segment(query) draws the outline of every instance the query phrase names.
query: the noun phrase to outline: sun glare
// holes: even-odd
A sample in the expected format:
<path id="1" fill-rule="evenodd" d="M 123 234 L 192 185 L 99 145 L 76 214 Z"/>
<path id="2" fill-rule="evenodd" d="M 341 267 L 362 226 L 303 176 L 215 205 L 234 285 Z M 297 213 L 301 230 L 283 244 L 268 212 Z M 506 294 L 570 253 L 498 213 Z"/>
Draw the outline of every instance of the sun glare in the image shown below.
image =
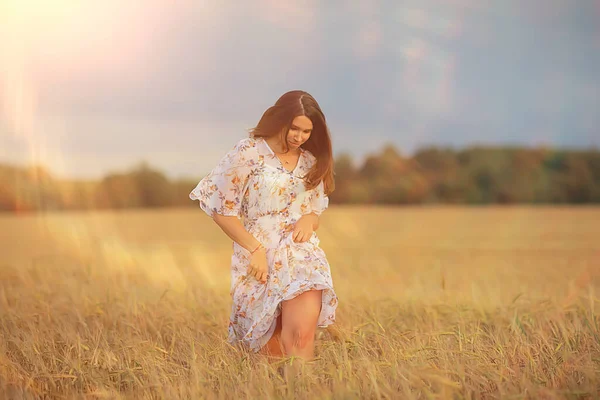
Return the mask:
<path id="1" fill-rule="evenodd" d="M 84 0 L 1 0 L 0 5 L 0 111 L 9 135 L 25 137 L 34 142 L 36 120 L 40 111 L 40 98 L 45 90 L 53 90 L 52 101 L 60 98 L 60 94 L 54 91 L 63 82 L 80 81 L 90 85 L 103 79 L 112 80 L 124 79 L 128 82 L 142 78 L 144 60 L 152 49 L 154 29 L 161 21 L 160 16 L 168 17 L 164 6 L 152 1 L 146 3 L 109 0 L 100 2 Z"/>

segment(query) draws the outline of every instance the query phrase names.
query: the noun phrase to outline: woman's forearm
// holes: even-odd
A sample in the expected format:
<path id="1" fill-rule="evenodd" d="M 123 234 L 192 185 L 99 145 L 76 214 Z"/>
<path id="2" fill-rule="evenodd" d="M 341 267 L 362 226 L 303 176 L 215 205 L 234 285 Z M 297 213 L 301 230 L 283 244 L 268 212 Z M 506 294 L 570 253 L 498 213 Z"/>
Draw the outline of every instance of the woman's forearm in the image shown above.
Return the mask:
<path id="1" fill-rule="evenodd" d="M 212 218 L 215 222 L 224 232 L 229 237 L 235 242 L 249 251 L 254 250 L 260 243 L 255 237 L 246 230 L 238 217 L 234 216 L 225 216 L 215 213 Z"/>
<path id="2" fill-rule="evenodd" d="M 319 225 L 319 217 L 317 214 L 313 213 L 308 213 L 310 214 L 305 214 L 304 217 L 310 218 L 313 225 L 313 230 L 315 231 L 318 229 Z"/>

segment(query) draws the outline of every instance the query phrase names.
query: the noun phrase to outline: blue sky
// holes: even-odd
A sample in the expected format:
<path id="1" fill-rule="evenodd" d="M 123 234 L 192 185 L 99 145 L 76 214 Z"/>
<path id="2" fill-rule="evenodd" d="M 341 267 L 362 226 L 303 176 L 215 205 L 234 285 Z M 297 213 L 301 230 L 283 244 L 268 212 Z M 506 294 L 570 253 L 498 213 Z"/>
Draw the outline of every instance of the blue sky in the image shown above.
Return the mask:
<path id="1" fill-rule="evenodd" d="M 134 1 L 121 4 L 116 0 L 102 2 L 57 0 L 40 3 L 33 0 L 8 0 L 0 18 L 0 143 L 0 161 L 45 164 L 59 176 L 96 178 L 110 171 L 127 169 L 143 159 L 172 176 L 198 176 L 208 170 L 283 92 L 294 89 L 308 90 L 320 102 L 330 125 L 336 154 L 349 151 L 357 160 L 391 142 L 405 155 L 424 145 L 520 144 L 586 148 L 600 145 L 600 3 L 593 0 L 499 0 L 484 2 L 472 0 L 427 0 L 330 2 L 320 1 L 288 2 L 269 0 L 249 2 L 205 1 Z"/>

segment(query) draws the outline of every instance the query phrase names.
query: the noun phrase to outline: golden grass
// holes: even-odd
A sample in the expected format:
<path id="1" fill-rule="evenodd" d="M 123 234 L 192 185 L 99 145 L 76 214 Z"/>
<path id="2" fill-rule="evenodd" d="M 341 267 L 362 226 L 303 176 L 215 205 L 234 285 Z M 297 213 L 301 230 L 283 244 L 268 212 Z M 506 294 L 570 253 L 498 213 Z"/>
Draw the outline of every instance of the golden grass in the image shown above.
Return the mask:
<path id="1" fill-rule="evenodd" d="M 600 280 L 600 208 L 399 208 L 333 207 L 323 215 L 319 236 L 332 266 L 334 283 L 340 302 L 335 326 L 318 332 L 317 359 L 297 374 L 281 374 L 281 363 L 270 364 L 258 355 L 238 351 L 225 343 L 230 304 L 228 271 L 231 243 L 199 209 L 0 216 L 0 393 L 9 398 L 65 397 L 92 398 L 370 398 L 600 398 L 600 319 L 598 315 Z"/>

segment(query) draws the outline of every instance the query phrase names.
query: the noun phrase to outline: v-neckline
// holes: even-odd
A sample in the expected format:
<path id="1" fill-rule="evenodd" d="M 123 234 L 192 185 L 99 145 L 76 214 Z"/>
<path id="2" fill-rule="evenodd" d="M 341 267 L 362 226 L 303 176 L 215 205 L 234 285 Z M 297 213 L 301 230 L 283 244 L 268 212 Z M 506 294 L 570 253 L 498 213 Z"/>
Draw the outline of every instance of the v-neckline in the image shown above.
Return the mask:
<path id="1" fill-rule="evenodd" d="M 265 138 L 261 138 L 264 143 L 273 156 L 274 157 L 278 160 L 280 167 L 281 168 L 288 173 L 293 174 L 294 174 L 299 167 L 301 162 L 301 160 L 305 150 L 301 148 L 300 147 L 301 152 L 300 153 L 297 162 L 295 166 L 292 170 L 287 169 L 279 158 L 271 148 L 267 142 Z"/>

